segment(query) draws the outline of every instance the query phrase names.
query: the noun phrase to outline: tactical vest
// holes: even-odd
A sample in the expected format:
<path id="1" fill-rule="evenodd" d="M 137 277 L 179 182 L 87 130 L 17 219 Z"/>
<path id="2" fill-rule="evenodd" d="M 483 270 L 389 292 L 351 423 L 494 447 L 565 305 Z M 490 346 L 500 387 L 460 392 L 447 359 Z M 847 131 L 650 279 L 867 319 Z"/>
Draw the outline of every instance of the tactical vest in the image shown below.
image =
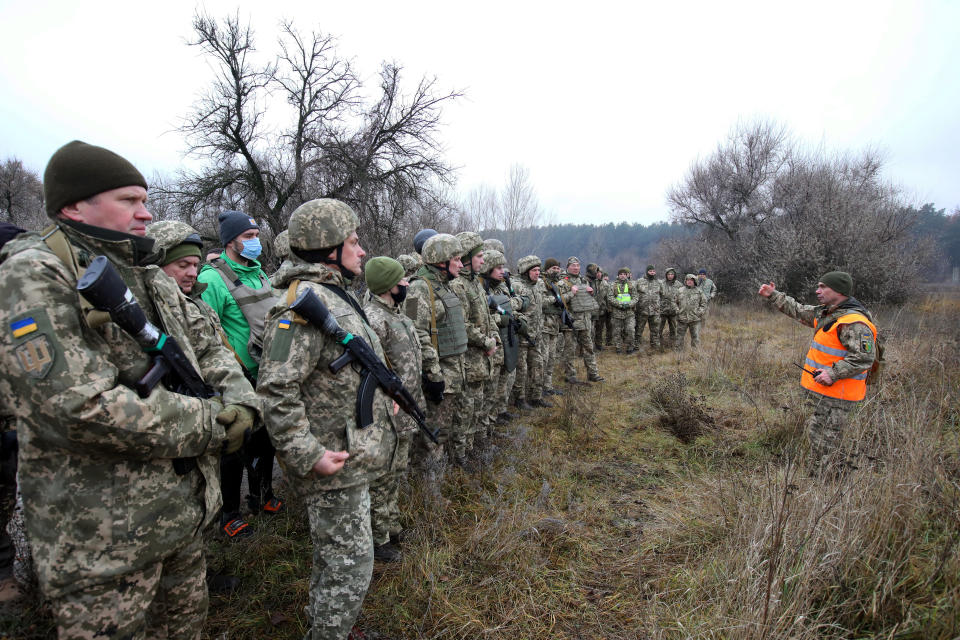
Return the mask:
<path id="1" fill-rule="evenodd" d="M 616 300 L 621 303 L 628 304 L 632 301 L 632 297 L 630 293 L 630 287 L 629 282 L 621 283 L 618 282 L 614 285 L 617 291 Z M 623 287 L 621 290 L 621 284 Z"/>
<path id="2" fill-rule="evenodd" d="M 577 293 L 571 298 L 570 305 L 570 310 L 575 313 L 586 312 L 593 312 L 598 310 L 598 304 L 595 298 L 586 291 L 587 283 L 585 282 L 577 283 L 578 289 Z"/>
<path id="3" fill-rule="evenodd" d="M 431 339 L 440 359 L 466 353 L 468 342 L 464 313 L 461 301 L 454 292 L 447 288 L 443 287 L 436 288 L 430 278 L 423 278 L 429 289 L 431 300 Z M 445 310 L 443 321 L 437 322 L 434 304 L 434 299 L 439 299 Z"/>
<path id="4" fill-rule="evenodd" d="M 858 322 L 866 324 L 871 330 L 876 341 L 877 330 L 874 324 L 863 314 L 855 312 L 840 316 L 827 331 L 821 329 L 816 331 L 805 359 L 806 365 L 812 369 L 825 369 L 847 356 L 848 351 L 839 339 L 837 332 L 840 325 Z M 837 379 L 831 386 L 822 385 L 814 380 L 814 376 L 807 372 L 801 372 L 801 386 L 818 394 L 842 400 L 855 401 L 863 400 L 866 394 L 866 381 L 869 371 L 865 371 L 854 377 Z M 819 325 L 819 319 L 814 319 L 814 326 Z"/>
<path id="5" fill-rule="evenodd" d="M 250 328 L 250 334 L 247 344 L 248 353 L 255 362 L 259 363 L 261 359 L 263 336 L 266 316 L 278 300 L 278 296 L 274 293 L 270 282 L 261 271 L 258 275 L 261 282 L 261 289 L 253 289 L 242 283 L 238 275 L 222 258 L 218 257 L 210 263 L 221 275 L 231 296 L 237 304 Z"/>

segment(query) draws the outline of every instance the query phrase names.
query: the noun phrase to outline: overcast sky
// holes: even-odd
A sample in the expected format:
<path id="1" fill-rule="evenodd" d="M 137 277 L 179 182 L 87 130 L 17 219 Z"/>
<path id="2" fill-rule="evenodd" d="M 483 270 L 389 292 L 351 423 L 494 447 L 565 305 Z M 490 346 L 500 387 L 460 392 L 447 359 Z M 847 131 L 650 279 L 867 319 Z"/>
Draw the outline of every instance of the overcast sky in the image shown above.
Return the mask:
<path id="1" fill-rule="evenodd" d="M 116 150 L 146 172 L 173 172 L 183 161 L 184 142 L 173 130 L 213 74 L 197 50 L 186 45 L 192 16 L 198 5 L 217 17 L 237 10 L 255 29 L 260 53 L 273 55 L 277 21 L 287 16 L 304 32 L 316 28 L 339 37 L 339 54 L 353 58 L 363 77 L 372 79 L 383 59 L 402 63 L 411 86 L 421 74 L 437 75 L 441 88 L 465 90 L 465 97 L 445 110 L 443 136 L 451 163 L 460 167 L 458 188 L 464 192 L 481 182 L 501 186 L 511 163 L 527 165 L 542 205 L 561 222 L 653 222 L 667 219 L 666 190 L 681 179 L 695 158 L 708 155 L 740 119 L 769 118 L 786 125 L 802 143 L 834 150 L 880 149 L 887 156 L 887 178 L 903 186 L 917 203 L 933 202 L 951 212 L 960 202 L 960 2 L 673 2 L 431 2 L 179 2 L 0 0 L 0 159 L 15 156 L 40 173 L 56 147 L 77 138 Z"/>

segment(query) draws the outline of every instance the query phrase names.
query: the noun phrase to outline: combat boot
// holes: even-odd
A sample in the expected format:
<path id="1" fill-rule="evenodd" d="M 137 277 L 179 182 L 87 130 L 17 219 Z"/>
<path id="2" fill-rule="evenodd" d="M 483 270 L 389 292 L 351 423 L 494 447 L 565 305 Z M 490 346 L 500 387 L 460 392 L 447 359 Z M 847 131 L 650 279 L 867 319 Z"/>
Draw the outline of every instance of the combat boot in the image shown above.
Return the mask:
<path id="1" fill-rule="evenodd" d="M 403 557 L 402 551 L 396 546 L 390 542 L 384 544 L 374 546 L 374 557 L 375 561 L 391 563 L 401 562 Z"/>
<path id="2" fill-rule="evenodd" d="M 542 398 L 533 400 L 531 404 L 535 407 L 550 408 L 554 407 L 554 404 Z"/>
<path id="3" fill-rule="evenodd" d="M 522 398 L 518 398 L 513 405 L 521 411 L 532 411 L 535 407 Z"/>
<path id="4" fill-rule="evenodd" d="M 589 383 L 590 382 L 600 382 L 605 380 L 606 379 L 598 374 L 591 374 L 588 378 Z"/>

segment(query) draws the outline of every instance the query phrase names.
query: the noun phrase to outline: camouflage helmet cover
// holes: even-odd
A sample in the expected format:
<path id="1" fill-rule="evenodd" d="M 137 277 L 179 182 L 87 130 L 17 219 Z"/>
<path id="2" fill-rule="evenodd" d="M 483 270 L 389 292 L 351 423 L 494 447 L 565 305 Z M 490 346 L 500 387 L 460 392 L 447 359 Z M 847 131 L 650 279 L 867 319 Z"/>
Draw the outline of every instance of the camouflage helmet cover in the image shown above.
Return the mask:
<path id="1" fill-rule="evenodd" d="M 518 260 L 518 267 L 517 271 L 522 275 L 526 274 L 531 269 L 534 267 L 539 267 L 541 263 L 540 258 L 535 255 L 528 255 Z"/>
<path id="2" fill-rule="evenodd" d="M 630 268 L 625 266 L 621 267 L 618 271 L 618 275 L 623 274 L 631 275 L 632 273 Z"/>
<path id="3" fill-rule="evenodd" d="M 483 274 L 489 273 L 495 268 L 504 265 L 506 261 L 503 253 L 495 249 L 491 249 L 489 250 L 484 250 L 484 262 L 479 271 Z"/>
<path id="4" fill-rule="evenodd" d="M 288 229 L 290 247 L 305 250 L 331 249 L 343 243 L 359 227 L 359 219 L 350 206 L 338 200 L 323 198 L 309 201 L 299 206 L 291 216 Z"/>
<path id="5" fill-rule="evenodd" d="M 274 253 L 278 258 L 285 259 L 290 254 L 289 232 L 286 230 L 277 235 L 274 241 Z"/>
<path id="6" fill-rule="evenodd" d="M 494 250 L 498 251 L 503 254 L 505 254 L 505 248 L 503 242 L 494 238 L 483 240 L 483 247 L 485 252 L 489 250 Z M 485 257 L 486 260 L 486 254 Z"/>
<path id="7" fill-rule="evenodd" d="M 153 239 L 155 243 L 155 249 L 160 249 L 167 251 L 181 244 L 188 243 L 202 247 L 203 242 L 198 232 L 189 225 L 179 221 L 168 221 L 155 222 L 146 227 L 146 237 Z"/>
<path id="8" fill-rule="evenodd" d="M 477 249 L 483 246 L 484 242 L 480 234 L 470 231 L 466 231 L 456 234 L 456 238 L 460 241 L 464 256 L 472 253 Z"/>
<path id="9" fill-rule="evenodd" d="M 429 238 L 424 244 L 421 253 L 425 263 L 432 264 L 440 264 L 463 255 L 463 250 L 459 240 L 454 235 L 439 233 Z"/>
<path id="10" fill-rule="evenodd" d="M 407 254 L 401 254 L 396 259 L 402 266 L 406 275 L 408 276 L 413 274 L 421 265 L 420 261 L 418 256 Z"/>
<path id="11" fill-rule="evenodd" d="M 689 279 L 694 281 L 696 283 L 697 279 L 696 275 L 692 274 L 693 273 L 689 273 L 684 276 L 684 282 Z"/>

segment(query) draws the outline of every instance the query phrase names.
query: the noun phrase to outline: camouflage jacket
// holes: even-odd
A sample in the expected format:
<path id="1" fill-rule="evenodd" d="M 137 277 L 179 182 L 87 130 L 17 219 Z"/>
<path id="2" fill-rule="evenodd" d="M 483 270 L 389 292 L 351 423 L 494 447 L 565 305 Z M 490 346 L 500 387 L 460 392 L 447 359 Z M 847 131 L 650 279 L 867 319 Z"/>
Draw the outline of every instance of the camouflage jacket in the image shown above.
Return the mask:
<path id="1" fill-rule="evenodd" d="M 515 296 L 505 281 L 499 281 L 484 277 L 482 281 L 485 295 L 501 295 L 509 297 L 510 309 L 514 315 L 518 315 L 523 308 L 523 302 L 520 297 Z M 491 361 L 493 366 L 497 367 L 503 364 L 505 355 L 504 351 L 507 347 L 504 343 L 505 336 L 507 331 L 508 316 L 492 310 L 490 316 L 493 323 L 497 326 L 500 346 Z"/>
<path id="2" fill-rule="evenodd" d="M 587 276 L 587 280 L 590 286 L 594 288 L 594 298 L 596 299 L 598 306 L 598 315 L 604 315 L 608 312 L 607 305 L 607 295 L 609 287 L 609 283 L 604 281 L 604 280 Z"/>
<path id="3" fill-rule="evenodd" d="M 621 319 L 632 313 L 637 303 L 638 296 L 636 284 L 633 280 L 620 281 L 619 278 L 610 284 L 607 293 L 607 304 L 613 316 Z M 616 297 L 623 292 L 629 293 L 630 297 L 630 301 L 626 303 L 619 301 Z"/>
<path id="4" fill-rule="evenodd" d="M 717 288 L 714 282 L 709 278 L 705 278 L 701 281 L 698 280 L 697 287 L 703 291 L 705 297 L 708 302 L 714 298 L 717 294 Z"/>
<path id="5" fill-rule="evenodd" d="M 488 379 L 491 372 L 490 358 L 485 354 L 498 344 L 499 340 L 493 336 L 498 335 L 495 324 L 490 313 L 480 276 L 468 276 L 469 272 L 465 267 L 458 277 L 450 281 L 450 288 L 457 294 L 463 305 L 468 341 L 468 347 L 464 357 L 465 382 L 474 383 Z"/>
<path id="6" fill-rule="evenodd" d="M 434 382 L 443 380 L 445 384 L 445 393 L 457 393 L 461 391 L 465 376 L 465 361 L 464 354 L 447 357 L 440 359 L 431 339 L 431 297 L 429 288 L 424 279 L 429 279 L 435 289 L 450 289 L 449 275 L 430 265 L 425 265 L 418 270 L 417 275 L 410 283 L 405 304 L 405 314 L 414 321 L 422 353 L 424 375 Z M 443 304 L 438 297 L 433 295 L 433 309 L 438 325 L 443 319 L 446 312 Z"/>
<path id="7" fill-rule="evenodd" d="M 667 316 L 676 315 L 679 311 L 679 296 L 685 285 L 676 278 L 670 283 L 665 278 L 661 283 L 661 304 L 660 313 Z"/>
<path id="8" fill-rule="evenodd" d="M 634 282 L 636 286 L 638 300 L 635 309 L 635 313 L 639 315 L 656 315 L 660 313 L 661 295 L 662 291 L 661 286 L 661 281 L 655 278 L 651 279 L 644 275 Z"/>
<path id="9" fill-rule="evenodd" d="M 706 308 L 707 302 L 705 297 L 700 289 L 696 286 L 688 287 L 684 285 L 678 296 L 678 309 L 677 318 L 679 322 L 688 323 L 701 321 Z"/>
<path id="10" fill-rule="evenodd" d="M 550 335 L 558 335 L 560 330 L 560 325 L 561 319 L 560 312 L 555 303 L 554 288 L 559 294 L 559 289 L 556 282 L 551 282 L 544 273 L 537 282 L 537 287 L 540 291 L 542 296 L 542 301 L 541 306 L 543 318 L 544 319 L 542 333 Z"/>
<path id="11" fill-rule="evenodd" d="M 5 373 L 0 382 L 0 404 L 11 408 L 16 416 L 20 439 L 20 478 L 27 530 L 33 545 L 38 576 L 46 596 L 54 598 L 122 574 L 148 566 L 184 545 L 218 512 L 221 503 L 218 464 L 225 431 L 215 420 L 221 403 L 175 394 L 159 386 L 144 400 L 131 387 L 151 366 L 151 359 L 136 342 L 103 314 L 82 312 L 75 271 L 54 254 L 36 234 L 29 234 L 9 243 L 4 251 L 8 257 L 0 268 L 0 318 L 3 328 L 0 352 Z M 147 265 L 152 240 L 74 223 L 61 223 L 62 230 L 81 269 L 97 255 L 107 255 L 151 320 L 175 339 L 206 382 L 222 393 L 222 401 L 260 408 L 234 359 L 221 345 L 207 320 L 158 267 Z M 178 476 L 171 460 L 196 457 L 197 469 Z"/>
<path id="12" fill-rule="evenodd" d="M 876 356 L 875 338 L 870 328 L 862 322 L 839 325 L 837 332 L 837 337 L 847 350 L 847 355 L 831 366 L 837 378 L 848 378 L 864 372 L 872 366 Z M 818 326 L 822 327 L 839 317 L 852 312 L 861 313 L 873 322 L 871 314 L 854 297 L 832 309 L 828 309 L 822 305 L 804 305 L 782 292 L 776 290 L 770 298 L 771 303 L 783 313 L 809 327 L 813 327 L 816 318 Z"/>
<path id="13" fill-rule="evenodd" d="M 335 374 L 329 370 L 330 363 L 344 353 L 344 346 L 314 326 L 308 324 L 288 309 L 289 302 L 309 288 L 319 297 L 343 329 L 364 339 L 383 361 L 384 355 L 378 336 L 351 304 L 323 285 L 338 287 L 360 307 L 353 293 L 347 290 L 340 272 L 325 265 L 308 263 L 293 255 L 283 281 L 277 283 L 288 290 L 267 316 L 257 390 L 262 399 L 266 425 L 280 461 L 292 478 L 295 489 L 302 495 L 365 484 L 393 469 L 397 440 L 392 401 L 379 389 L 374 393 L 373 424 L 363 429 L 357 426 L 356 403 L 361 377 L 356 366 L 345 366 Z M 330 476 L 319 476 L 311 470 L 327 449 L 336 451 L 345 450 L 351 455 L 341 470 Z M 296 282 L 295 291 L 289 288 Z"/>
<path id="14" fill-rule="evenodd" d="M 528 302 L 524 311 L 518 315 L 526 321 L 528 334 L 533 337 L 535 341 L 539 341 L 539 336 L 543 330 L 544 319 L 543 308 L 543 290 L 537 284 L 530 280 L 525 275 L 512 280 L 516 295 L 522 298 L 527 298 Z M 530 346 L 530 341 L 522 337 L 521 345 Z"/>
<path id="15" fill-rule="evenodd" d="M 398 375 L 421 409 L 426 407 L 421 385 L 422 361 L 421 349 L 413 322 L 395 305 L 389 304 L 378 296 L 369 294 L 364 308 L 371 327 L 379 338 L 389 366 Z M 397 414 L 400 432 L 416 431 L 418 427 L 410 416 L 402 411 Z"/>
<path id="16" fill-rule="evenodd" d="M 574 330 L 585 330 L 592 327 L 592 317 L 596 312 L 597 303 L 593 296 L 597 292 L 590 293 L 586 291 L 586 287 L 590 286 L 586 279 L 580 275 L 575 276 L 567 274 L 561 277 L 558 284 L 560 286 L 563 299 L 574 321 Z M 579 290 L 575 293 L 571 290 L 575 286 Z"/>

